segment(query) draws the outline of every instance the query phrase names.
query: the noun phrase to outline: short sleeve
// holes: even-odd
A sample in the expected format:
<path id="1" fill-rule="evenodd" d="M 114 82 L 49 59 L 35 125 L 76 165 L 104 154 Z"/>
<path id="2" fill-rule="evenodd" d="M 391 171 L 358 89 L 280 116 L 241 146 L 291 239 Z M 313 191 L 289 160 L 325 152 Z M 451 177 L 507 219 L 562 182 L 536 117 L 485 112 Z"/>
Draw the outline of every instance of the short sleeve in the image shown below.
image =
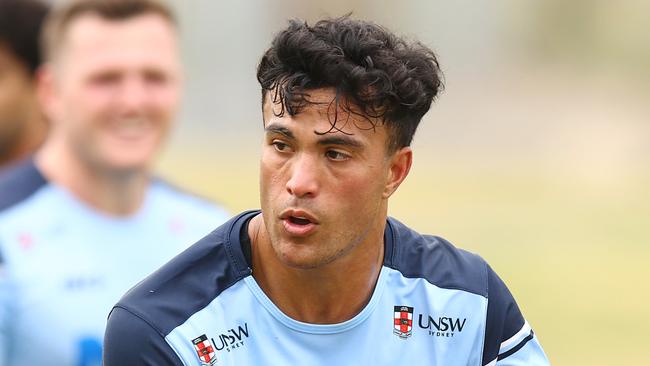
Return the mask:
<path id="1" fill-rule="evenodd" d="M 550 365 L 533 330 L 523 316 L 514 298 L 504 283 L 488 265 L 488 305 L 486 327 L 486 332 L 482 364 L 486 366 L 541 366 Z"/>
<path id="2" fill-rule="evenodd" d="M 182 366 L 183 364 L 174 351 L 165 340 L 163 336 L 144 320 L 126 309 L 116 306 L 110 313 L 104 339 L 103 366 L 126 366 L 131 365 L 154 366 Z"/>

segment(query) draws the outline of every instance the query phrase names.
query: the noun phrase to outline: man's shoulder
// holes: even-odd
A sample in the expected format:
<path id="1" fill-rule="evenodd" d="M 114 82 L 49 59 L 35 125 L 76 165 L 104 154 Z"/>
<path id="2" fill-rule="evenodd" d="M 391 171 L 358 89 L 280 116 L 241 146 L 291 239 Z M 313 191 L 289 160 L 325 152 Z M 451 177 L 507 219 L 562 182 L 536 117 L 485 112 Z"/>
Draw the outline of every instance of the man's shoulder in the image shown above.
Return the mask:
<path id="1" fill-rule="evenodd" d="M 32 159 L 27 159 L 19 163 L 4 170 L 0 174 L 0 212 L 8 209 L 32 196 L 37 191 L 48 183 L 47 181 L 36 167 Z"/>
<path id="2" fill-rule="evenodd" d="M 246 263 L 239 242 L 239 233 L 245 221 L 256 212 L 245 212 L 233 218 L 191 246 L 127 292 L 115 306 L 124 309 L 146 321 L 161 335 L 167 334 L 194 314 L 206 306 L 228 288 L 250 274 L 250 269 Z"/>
<path id="3" fill-rule="evenodd" d="M 467 292 L 486 297 L 488 296 L 488 266 L 484 259 L 478 255 L 456 247 L 448 241 L 440 237 L 431 235 L 424 235 L 419 233 L 393 218 L 389 218 L 385 234 L 386 250 L 386 256 L 385 265 L 399 271 L 407 278 L 422 278 L 434 285 L 441 288 L 461 290 Z"/>

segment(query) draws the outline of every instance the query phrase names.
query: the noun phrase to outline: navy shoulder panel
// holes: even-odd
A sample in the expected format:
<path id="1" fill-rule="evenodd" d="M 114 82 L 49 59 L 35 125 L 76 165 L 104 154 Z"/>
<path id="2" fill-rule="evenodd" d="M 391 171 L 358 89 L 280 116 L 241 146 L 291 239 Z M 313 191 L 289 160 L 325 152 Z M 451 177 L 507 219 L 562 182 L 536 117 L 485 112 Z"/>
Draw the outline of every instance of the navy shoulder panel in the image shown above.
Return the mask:
<path id="1" fill-rule="evenodd" d="M 32 158 L 24 161 L 3 171 L 0 177 L 0 211 L 8 208 L 26 199 L 41 187 L 48 183 L 47 181 L 36 167 Z"/>
<path id="2" fill-rule="evenodd" d="M 116 306 L 125 309 L 144 320 L 164 337 L 198 311 L 206 306 L 223 291 L 251 273 L 242 253 L 239 237 L 239 232 L 246 221 L 260 212 L 250 211 L 238 215 L 215 230 L 180 254 L 127 292 Z"/>
<path id="3" fill-rule="evenodd" d="M 127 365 L 150 366 L 182 366 L 183 364 L 174 351 L 158 333 L 140 318 L 124 309 L 115 307 L 109 315 L 109 321 L 106 328 L 104 340 L 103 361 L 103 366 L 122 366 Z"/>
<path id="4" fill-rule="evenodd" d="M 483 363 L 486 364 L 498 357 L 501 359 L 507 357 L 511 353 L 500 354 L 500 347 L 503 342 L 509 339 L 519 332 L 525 326 L 525 320 L 513 296 L 505 284 L 489 266 L 488 273 L 489 299 L 487 313 L 486 335 L 485 336 L 483 358 Z M 521 340 L 520 345 L 522 346 L 532 338 L 532 329 L 529 337 Z M 514 352 L 520 348 L 513 348 Z"/>
<path id="5" fill-rule="evenodd" d="M 436 286 L 448 289 L 457 289 L 483 296 L 488 297 L 487 263 L 477 255 L 457 248 L 447 241 L 439 237 L 419 234 L 393 218 L 388 218 L 384 237 L 385 245 L 385 256 L 384 265 L 399 271 L 407 278 L 422 278 Z"/>

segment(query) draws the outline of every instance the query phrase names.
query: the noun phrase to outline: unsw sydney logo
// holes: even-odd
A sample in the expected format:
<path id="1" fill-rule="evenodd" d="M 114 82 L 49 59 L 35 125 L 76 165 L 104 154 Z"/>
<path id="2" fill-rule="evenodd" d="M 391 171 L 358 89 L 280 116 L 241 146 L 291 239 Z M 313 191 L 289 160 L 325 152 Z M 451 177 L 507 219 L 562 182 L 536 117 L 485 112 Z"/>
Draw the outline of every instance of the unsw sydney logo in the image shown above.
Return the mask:
<path id="1" fill-rule="evenodd" d="M 466 318 L 457 318 L 442 316 L 435 318 L 430 315 L 424 316 L 421 312 L 418 316 L 418 324 L 419 328 L 427 330 L 430 336 L 441 337 L 454 337 L 454 334 L 462 332 L 467 320 Z M 393 333 L 403 339 L 407 339 L 412 335 L 413 325 L 414 308 L 407 306 L 394 306 L 394 322 Z"/>
<path id="2" fill-rule="evenodd" d="M 204 334 L 196 338 L 192 339 L 192 343 L 197 354 L 201 362 L 201 366 L 209 366 L 214 365 L 217 361 L 216 352 L 225 350 L 225 351 L 229 352 L 244 345 L 244 340 L 249 337 L 249 330 L 246 322 L 244 326 L 238 325 L 237 329 L 233 328 L 228 330 L 224 333 L 219 334 L 216 339 L 211 337 L 210 339 Z"/>

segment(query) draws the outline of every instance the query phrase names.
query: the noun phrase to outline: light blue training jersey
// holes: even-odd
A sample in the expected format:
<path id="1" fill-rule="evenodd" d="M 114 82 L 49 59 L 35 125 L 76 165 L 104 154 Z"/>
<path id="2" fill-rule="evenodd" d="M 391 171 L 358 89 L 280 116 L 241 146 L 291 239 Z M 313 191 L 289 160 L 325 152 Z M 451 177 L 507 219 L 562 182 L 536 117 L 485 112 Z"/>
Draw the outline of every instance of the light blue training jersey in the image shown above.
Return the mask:
<path id="1" fill-rule="evenodd" d="M 0 366 L 36 365 L 67 366 L 101 365 L 101 346 L 108 313 L 123 293 L 143 278 L 227 219 L 227 213 L 222 209 L 203 200 L 180 191 L 160 181 L 153 181 L 147 191 L 142 208 L 135 214 L 125 218 L 111 217 L 97 212 L 78 200 L 63 188 L 46 181 L 30 160 L 4 173 L 0 181 Z"/>
<path id="2" fill-rule="evenodd" d="M 250 240 L 247 235 L 246 224 L 259 210 L 241 214 L 207 236 L 140 283 L 123 297 L 110 314 L 105 339 L 105 366 L 142 365 L 248 366 L 277 365 L 326 366 L 341 365 L 496 366 L 545 366 L 549 364 L 536 336 L 504 284 L 481 257 L 456 248 L 440 237 L 420 235 L 391 217 L 387 220 L 384 238 L 384 263 L 369 303 L 353 319 L 337 324 L 309 324 L 289 318 L 267 297 L 253 278 L 250 264 Z"/>

